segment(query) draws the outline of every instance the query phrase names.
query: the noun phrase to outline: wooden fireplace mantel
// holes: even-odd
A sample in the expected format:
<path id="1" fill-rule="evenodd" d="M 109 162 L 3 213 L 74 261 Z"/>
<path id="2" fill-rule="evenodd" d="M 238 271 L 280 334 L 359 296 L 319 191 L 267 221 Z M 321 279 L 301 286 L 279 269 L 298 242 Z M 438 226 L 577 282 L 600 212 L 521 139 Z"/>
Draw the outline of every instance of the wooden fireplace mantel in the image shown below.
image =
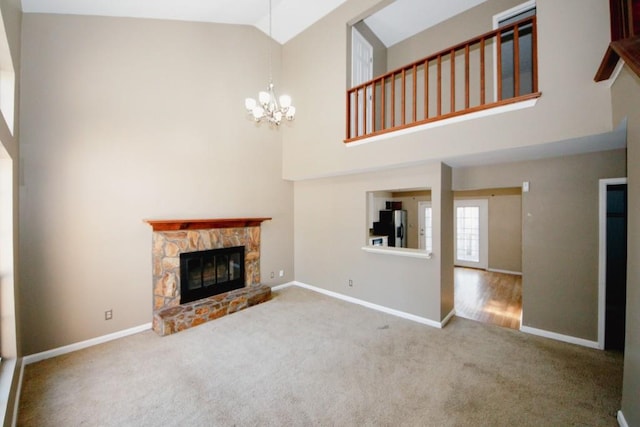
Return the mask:
<path id="1" fill-rule="evenodd" d="M 157 220 L 143 220 L 147 223 L 152 226 L 153 231 L 168 231 L 191 230 L 205 229 L 226 228 L 239 228 L 259 226 L 264 221 L 270 220 L 273 218 L 234 218 L 212 219 L 179 219 Z"/>

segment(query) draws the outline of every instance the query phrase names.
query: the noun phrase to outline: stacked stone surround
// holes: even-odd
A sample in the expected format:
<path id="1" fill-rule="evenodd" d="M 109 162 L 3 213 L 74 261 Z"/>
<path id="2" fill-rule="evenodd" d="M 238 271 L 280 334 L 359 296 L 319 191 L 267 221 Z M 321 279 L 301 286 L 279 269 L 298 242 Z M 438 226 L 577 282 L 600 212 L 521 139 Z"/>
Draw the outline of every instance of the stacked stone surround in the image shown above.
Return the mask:
<path id="1" fill-rule="evenodd" d="M 255 225 L 255 221 L 235 226 L 236 220 L 209 220 L 205 223 L 194 225 L 194 221 L 188 222 L 176 222 L 178 226 L 192 229 L 160 229 L 151 221 L 146 221 L 154 227 L 152 242 L 153 288 L 154 308 L 153 329 L 162 336 L 182 330 L 242 309 L 268 299 L 270 295 L 270 288 L 260 284 L 260 222 Z M 245 287 L 240 289 L 189 303 L 180 305 L 180 253 L 223 248 L 244 245 L 245 251 Z M 200 226 L 215 227 L 200 229 Z"/>

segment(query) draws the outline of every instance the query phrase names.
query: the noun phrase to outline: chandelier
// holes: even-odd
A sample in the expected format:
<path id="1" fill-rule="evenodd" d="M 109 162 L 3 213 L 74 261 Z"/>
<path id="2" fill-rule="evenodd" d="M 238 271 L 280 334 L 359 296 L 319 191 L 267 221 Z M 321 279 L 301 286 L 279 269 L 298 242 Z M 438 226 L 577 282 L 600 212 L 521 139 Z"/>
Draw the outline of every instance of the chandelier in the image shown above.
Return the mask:
<path id="1" fill-rule="evenodd" d="M 269 83 L 267 91 L 260 91 L 258 95 L 258 99 L 250 98 L 245 98 L 245 107 L 249 113 L 256 122 L 261 122 L 265 121 L 272 125 L 278 126 L 284 118 L 289 121 L 294 119 L 296 110 L 292 103 L 291 97 L 287 95 L 283 95 L 278 98 L 275 94 L 272 76 L 271 51 L 271 46 L 269 49 Z M 271 0 L 269 0 L 269 38 L 272 38 Z M 269 40 L 270 47 L 273 40 Z"/>

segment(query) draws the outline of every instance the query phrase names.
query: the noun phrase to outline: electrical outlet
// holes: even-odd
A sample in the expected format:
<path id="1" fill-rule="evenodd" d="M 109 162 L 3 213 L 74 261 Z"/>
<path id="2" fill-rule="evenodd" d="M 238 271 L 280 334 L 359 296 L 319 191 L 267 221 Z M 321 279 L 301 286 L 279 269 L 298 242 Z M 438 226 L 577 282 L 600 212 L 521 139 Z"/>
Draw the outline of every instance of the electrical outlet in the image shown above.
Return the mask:
<path id="1" fill-rule="evenodd" d="M 280 270 L 279 273 L 279 277 L 284 277 L 284 270 Z"/>
<path id="2" fill-rule="evenodd" d="M 348 282 L 349 287 L 353 287 L 353 280 L 351 279 L 349 279 Z"/>
<path id="3" fill-rule="evenodd" d="M 105 312 L 105 320 L 111 320 L 113 316 L 112 310 L 111 309 L 106 311 Z"/>
<path id="4" fill-rule="evenodd" d="M 275 278 L 275 273 L 272 271 L 270 274 L 270 278 L 273 279 Z"/>

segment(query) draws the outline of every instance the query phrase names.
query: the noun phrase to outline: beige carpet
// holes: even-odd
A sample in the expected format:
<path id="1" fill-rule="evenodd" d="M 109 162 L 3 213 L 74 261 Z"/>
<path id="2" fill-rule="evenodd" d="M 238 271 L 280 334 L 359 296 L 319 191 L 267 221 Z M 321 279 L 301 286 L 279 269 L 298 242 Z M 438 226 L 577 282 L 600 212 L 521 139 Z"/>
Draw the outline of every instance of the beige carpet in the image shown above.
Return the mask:
<path id="1" fill-rule="evenodd" d="M 288 288 L 276 293 L 271 301 L 163 339 L 150 331 L 27 366 L 22 391 L 18 426 L 253 426 L 262 425 L 287 426 L 327 425 L 346 426 L 617 426 L 615 416 L 620 404 L 622 373 L 622 355 L 588 349 L 458 318 L 441 330 L 404 320 L 298 288 Z"/>

